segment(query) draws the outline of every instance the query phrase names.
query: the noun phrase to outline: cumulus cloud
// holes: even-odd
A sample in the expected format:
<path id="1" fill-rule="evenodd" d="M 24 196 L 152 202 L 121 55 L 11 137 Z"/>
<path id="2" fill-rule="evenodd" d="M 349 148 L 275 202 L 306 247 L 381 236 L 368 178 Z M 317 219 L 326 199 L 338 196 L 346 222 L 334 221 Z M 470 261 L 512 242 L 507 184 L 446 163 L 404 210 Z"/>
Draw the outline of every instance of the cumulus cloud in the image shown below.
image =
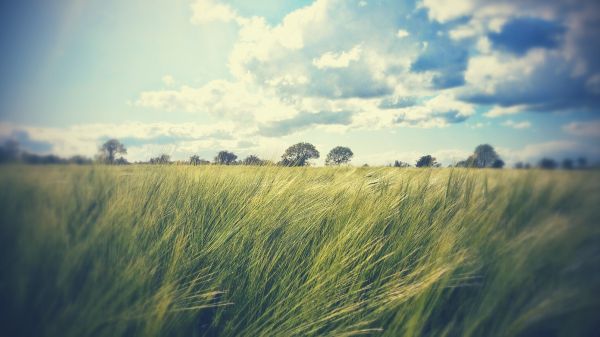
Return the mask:
<path id="1" fill-rule="evenodd" d="M 415 105 L 400 109 L 394 121 L 398 124 L 405 126 L 420 127 L 443 127 L 451 124 L 463 122 L 475 113 L 475 109 L 472 105 L 456 100 L 452 95 L 446 94 L 442 94 L 428 100 L 421 105 Z"/>
<path id="2" fill-rule="evenodd" d="M 205 113 L 261 135 L 287 135 L 312 127 L 336 127 L 340 129 L 415 127 L 441 127 L 466 121 L 475 114 L 476 105 L 489 106 L 486 117 L 494 117 L 529 112 L 563 110 L 597 110 L 600 106 L 600 63 L 597 59 L 599 48 L 592 43 L 600 34 L 598 5 L 592 0 L 561 2 L 536 0 L 492 2 L 481 0 L 432 0 L 382 3 L 353 2 L 338 0 L 316 0 L 311 4 L 293 11 L 274 24 L 261 17 L 242 17 L 232 6 L 213 0 L 197 0 L 192 6 L 192 24 L 203 25 L 226 22 L 238 28 L 238 34 L 228 59 L 231 76 L 226 80 L 213 80 L 200 87 L 169 85 L 168 89 L 142 92 L 134 103 L 139 107 L 195 113 Z M 509 127 L 528 128 L 527 122 L 513 123 Z"/>
<path id="3" fill-rule="evenodd" d="M 271 134 L 281 134 L 303 129 L 307 125 L 331 125 L 331 120 L 317 117 L 342 111 L 356 118 L 346 118 L 340 125 L 355 128 L 372 128 L 406 126 L 426 127 L 441 126 L 466 120 L 472 113 L 465 113 L 464 106 L 457 108 L 431 109 L 432 98 L 438 94 L 434 89 L 454 87 L 463 83 L 463 73 L 466 63 L 466 52 L 459 47 L 455 54 L 444 52 L 444 48 L 454 43 L 447 37 L 436 35 L 435 28 L 418 32 L 432 41 L 429 49 L 424 48 L 418 37 L 408 33 L 411 27 L 422 26 L 427 17 L 423 13 L 411 17 L 404 15 L 415 10 L 414 4 L 397 2 L 383 5 L 362 6 L 356 3 L 338 0 L 318 0 L 285 16 L 279 24 L 271 25 L 262 17 L 241 17 L 231 7 L 212 1 L 201 0 L 195 3 L 192 22 L 196 24 L 208 24 L 214 21 L 233 21 L 238 27 L 238 37 L 231 52 L 228 62 L 232 80 L 215 80 L 197 88 L 183 85 L 178 89 L 148 91 L 141 93 L 135 102 L 136 106 L 169 111 L 205 112 L 217 117 L 249 125 Z M 407 92 L 412 93 L 410 101 L 397 97 L 406 97 Z M 411 110 L 395 111 L 412 106 Z"/>
<path id="4" fill-rule="evenodd" d="M 461 98 L 474 103 L 498 106 L 502 108 L 523 107 L 528 111 L 567 111 L 582 110 L 597 111 L 600 106 L 600 92 L 595 85 L 595 75 L 600 73 L 600 63 L 596 56 L 600 50 L 597 45 L 589 42 L 600 37 L 600 4 L 590 0 L 579 0 L 564 2 L 534 0 L 520 1 L 509 0 L 501 3 L 474 0 L 472 12 L 467 23 L 451 30 L 451 37 L 458 40 L 468 39 L 474 41 L 477 52 L 469 58 Z"/>
<path id="5" fill-rule="evenodd" d="M 419 5 L 428 11 L 429 18 L 444 23 L 470 14 L 475 5 L 475 1 L 469 0 L 423 0 Z"/>
<path id="6" fill-rule="evenodd" d="M 192 23 L 201 24 L 216 22 L 229 22 L 239 18 L 234 10 L 229 6 L 214 0 L 196 0 L 191 6 L 193 15 L 191 19 Z"/>
<path id="7" fill-rule="evenodd" d="M 319 69 L 334 68 L 346 68 L 349 66 L 350 62 L 359 60 L 361 55 L 362 50 L 360 45 L 358 45 L 351 49 L 351 50 L 338 53 L 330 52 L 325 53 L 318 58 L 313 59 L 313 65 Z"/>

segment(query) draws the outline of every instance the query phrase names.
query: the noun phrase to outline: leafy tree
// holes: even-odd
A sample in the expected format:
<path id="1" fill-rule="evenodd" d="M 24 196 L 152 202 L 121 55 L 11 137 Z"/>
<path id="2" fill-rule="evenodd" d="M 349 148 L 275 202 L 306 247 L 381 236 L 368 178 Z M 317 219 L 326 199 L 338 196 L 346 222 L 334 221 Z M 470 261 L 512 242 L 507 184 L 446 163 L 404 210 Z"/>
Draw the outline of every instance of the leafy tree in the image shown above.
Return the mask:
<path id="1" fill-rule="evenodd" d="M 562 168 L 568 170 L 572 170 L 574 167 L 574 161 L 572 159 L 568 158 L 567 158 L 562 161 Z"/>
<path id="2" fill-rule="evenodd" d="M 489 167 L 493 167 L 495 162 L 498 160 L 501 160 L 499 156 L 491 145 L 487 144 L 484 144 L 477 146 L 474 152 L 473 157 L 473 167 L 484 168 Z"/>
<path id="3" fill-rule="evenodd" d="M 474 153 L 465 160 L 461 161 L 456 164 L 456 167 L 463 167 L 486 168 L 501 168 L 504 166 L 504 162 L 499 156 L 495 150 L 491 145 L 487 144 L 483 144 L 476 147 Z"/>
<path id="4" fill-rule="evenodd" d="M 0 163 L 15 162 L 19 160 L 20 154 L 19 143 L 13 140 L 7 140 L 2 147 L 1 145 L 0 148 Z"/>
<path id="5" fill-rule="evenodd" d="M 215 164 L 222 165 L 230 165 L 235 164 L 235 160 L 237 159 L 237 155 L 231 152 L 225 151 L 220 151 L 214 159 Z"/>
<path id="6" fill-rule="evenodd" d="M 123 155 L 128 153 L 125 147 L 121 142 L 116 139 L 110 139 L 101 146 L 99 150 L 98 158 L 102 161 L 109 164 L 115 164 L 116 154 L 121 154 Z"/>
<path id="7" fill-rule="evenodd" d="M 286 166 L 303 166 L 308 165 L 308 161 L 311 159 L 318 159 L 320 155 L 318 151 L 311 143 L 302 142 L 291 146 L 286 150 L 282 156 L 281 165 Z"/>
<path id="8" fill-rule="evenodd" d="M 505 162 L 502 159 L 498 158 L 492 163 L 491 167 L 493 168 L 500 169 L 504 167 L 505 166 Z"/>
<path id="9" fill-rule="evenodd" d="M 160 156 L 156 157 L 150 159 L 149 163 L 152 164 L 162 165 L 166 164 L 170 164 L 170 155 L 166 154 L 161 154 Z"/>
<path id="10" fill-rule="evenodd" d="M 395 161 L 392 167 L 405 168 L 412 166 L 408 163 L 396 160 Z"/>
<path id="11" fill-rule="evenodd" d="M 539 163 L 538 166 L 543 169 L 547 169 L 551 170 L 557 168 L 558 164 L 557 163 L 554 159 L 548 158 L 542 158 Z"/>
<path id="12" fill-rule="evenodd" d="M 330 151 L 327 156 L 325 161 L 325 165 L 338 165 L 345 164 L 349 162 L 353 156 L 353 153 L 350 148 L 341 146 L 337 146 Z"/>
<path id="13" fill-rule="evenodd" d="M 252 165 L 256 166 L 263 165 L 266 163 L 258 157 L 254 155 L 250 155 L 246 157 L 242 162 L 243 165 Z"/>
<path id="14" fill-rule="evenodd" d="M 423 156 L 417 161 L 415 166 L 418 167 L 440 167 L 441 164 L 437 163 L 437 162 L 436 158 L 431 156 L 432 155 L 427 155 Z"/>

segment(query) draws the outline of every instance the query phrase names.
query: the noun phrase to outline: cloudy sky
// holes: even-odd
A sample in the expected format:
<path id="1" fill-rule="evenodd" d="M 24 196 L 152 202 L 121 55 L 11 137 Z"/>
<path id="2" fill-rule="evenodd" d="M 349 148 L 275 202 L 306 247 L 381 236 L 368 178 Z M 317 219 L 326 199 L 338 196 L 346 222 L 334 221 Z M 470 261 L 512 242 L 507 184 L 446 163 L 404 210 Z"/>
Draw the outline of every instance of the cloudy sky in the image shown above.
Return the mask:
<path id="1" fill-rule="evenodd" d="M 300 141 L 312 142 L 324 154 L 336 145 L 347 145 L 355 151 L 354 163 L 385 164 L 397 159 L 413 163 L 420 154 L 432 154 L 446 164 L 463 159 L 480 143 L 491 143 L 509 164 L 519 160 L 535 161 L 541 156 L 586 156 L 594 161 L 600 160 L 600 7 L 596 0 L 418 0 L 414 1 L 338 0 L 152 0 L 25 0 L 1 4 L 0 43 L 0 139 L 14 138 L 30 151 L 68 156 L 78 154 L 92 156 L 104 139 L 118 137 L 127 147 L 129 161 L 144 160 L 164 152 L 179 160 L 195 154 L 211 160 L 218 150 L 227 149 L 242 156 L 254 154 L 276 161 L 287 146 Z"/>

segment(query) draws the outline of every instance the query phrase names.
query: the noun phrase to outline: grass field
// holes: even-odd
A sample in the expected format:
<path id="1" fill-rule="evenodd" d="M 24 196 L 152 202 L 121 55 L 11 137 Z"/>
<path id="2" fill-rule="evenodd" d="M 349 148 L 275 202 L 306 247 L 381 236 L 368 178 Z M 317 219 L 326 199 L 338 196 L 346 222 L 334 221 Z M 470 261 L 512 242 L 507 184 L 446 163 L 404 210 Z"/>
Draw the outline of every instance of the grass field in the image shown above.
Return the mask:
<path id="1" fill-rule="evenodd" d="M 0 166 L 0 270 L 1 336 L 312 336 L 316 335 L 447 336 L 596 336 L 600 327 L 600 171 L 563 172 L 499 170 L 362 168 L 307 168 L 188 166 L 64 167 Z"/>

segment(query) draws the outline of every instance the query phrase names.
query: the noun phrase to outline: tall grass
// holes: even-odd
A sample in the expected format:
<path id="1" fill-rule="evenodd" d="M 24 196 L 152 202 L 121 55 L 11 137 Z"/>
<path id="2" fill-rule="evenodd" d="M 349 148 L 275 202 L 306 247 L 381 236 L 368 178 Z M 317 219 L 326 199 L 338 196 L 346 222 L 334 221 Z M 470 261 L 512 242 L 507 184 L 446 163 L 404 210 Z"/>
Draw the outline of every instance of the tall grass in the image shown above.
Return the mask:
<path id="1" fill-rule="evenodd" d="M 0 334 L 7 336 L 334 336 L 370 335 L 385 336 L 592 336 L 599 331 L 600 296 L 600 173 L 449 169 L 218 167 L 40 167 L 6 166 L 0 168 Z"/>

